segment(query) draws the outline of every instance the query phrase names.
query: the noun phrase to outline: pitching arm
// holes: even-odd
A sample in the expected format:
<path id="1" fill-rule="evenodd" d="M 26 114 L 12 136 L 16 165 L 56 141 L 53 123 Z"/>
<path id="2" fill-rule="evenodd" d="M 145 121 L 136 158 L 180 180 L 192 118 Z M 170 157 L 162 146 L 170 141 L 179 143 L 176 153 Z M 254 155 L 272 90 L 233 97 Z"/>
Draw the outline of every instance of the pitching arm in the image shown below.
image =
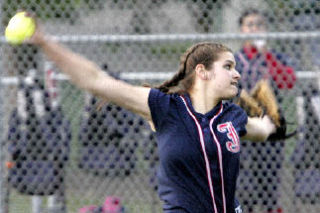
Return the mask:
<path id="1" fill-rule="evenodd" d="M 73 52 L 62 45 L 45 36 L 38 28 L 30 41 L 30 42 L 37 45 L 42 49 L 46 56 L 58 66 L 62 72 L 66 74 L 71 78 L 71 82 L 81 89 L 85 90 L 109 102 L 111 102 L 128 109 L 150 121 L 151 120 L 151 116 L 148 104 L 148 97 L 150 88 L 134 86 L 120 80 L 117 80 L 113 78 L 100 69 L 96 64 L 80 55 Z"/>

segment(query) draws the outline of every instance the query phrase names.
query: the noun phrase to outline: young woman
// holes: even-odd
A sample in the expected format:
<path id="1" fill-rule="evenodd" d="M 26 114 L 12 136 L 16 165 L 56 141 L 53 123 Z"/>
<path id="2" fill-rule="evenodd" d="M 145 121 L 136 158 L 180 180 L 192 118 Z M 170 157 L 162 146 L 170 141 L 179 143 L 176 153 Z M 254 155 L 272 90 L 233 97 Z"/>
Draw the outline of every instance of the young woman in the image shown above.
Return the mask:
<path id="1" fill-rule="evenodd" d="M 235 69 L 235 59 L 230 49 L 220 44 L 210 43 L 199 43 L 189 48 L 181 58 L 179 70 L 174 77 L 157 88 L 150 88 L 131 85 L 111 77 L 101 70 L 98 66 L 54 41 L 37 29 L 30 42 L 40 47 L 47 57 L 55 63 L 66 74 L 70 76 L 72 82 L 80 88 L 108 101 L 130 110 L 145 118 L 153 127 L 156 132 L 160 162 L 160 166 L 158 174 L 159 188 L 159 195 L 164 203 L 163 208 L 164 212 L 173 213 L 181 212 L 200 213 L 208 212 L 219 213 L 241 212 L 240 208 L 235 201 L 235 191 L 239 165 L 240 137 L 256 141 L 264 140 L 275 131 L 275 126 L 267 116 L 260 118 L 248 118 L 245 112 L 237 105 L 223 101 L 235 97 L 238 92 L 238 82 L 241 76 Z"/>

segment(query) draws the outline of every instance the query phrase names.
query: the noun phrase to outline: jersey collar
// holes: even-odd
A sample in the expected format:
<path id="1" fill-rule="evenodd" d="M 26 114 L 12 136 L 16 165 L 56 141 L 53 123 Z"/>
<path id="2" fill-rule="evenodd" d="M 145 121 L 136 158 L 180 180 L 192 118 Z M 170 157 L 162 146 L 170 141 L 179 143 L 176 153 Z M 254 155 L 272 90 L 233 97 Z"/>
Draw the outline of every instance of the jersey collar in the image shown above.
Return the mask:
<path id="1" fill-rule="evenodd" d="M 186 101 L 188 106 L 193 114 L 198 118 L 202 117 L 206 117 L 206 118 L 210 119 L 218 113 L 222 106 L 222 101 L 221 101 L 212 109 L 208 112 L 204 114 L 198 112 L 197 113 L 193 107 L 191 99 L 189 95 L 190 94 L 186 94 L 182 96 L 186 99 Z"/>

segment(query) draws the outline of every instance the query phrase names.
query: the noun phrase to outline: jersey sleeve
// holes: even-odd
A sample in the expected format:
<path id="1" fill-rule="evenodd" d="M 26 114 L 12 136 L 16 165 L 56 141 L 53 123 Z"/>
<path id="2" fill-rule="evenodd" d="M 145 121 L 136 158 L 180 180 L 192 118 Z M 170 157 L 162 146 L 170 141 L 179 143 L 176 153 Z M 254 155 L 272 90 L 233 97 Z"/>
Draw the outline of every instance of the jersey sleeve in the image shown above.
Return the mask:
<path id="1" fill-rule="evenodd" d="M 235 104 L 233 104 L 232 111 L 233 116 L 234 118 L 233 123 L 235 128 L 238 133 L 239 137 L 240 137 L 244 136 L 247 132 L 246 127 L 246 125 L 248 121 L 248 116 L 247 114 L 242 108 Z"/>
<path id="2" fill-rule="evenodd" d="M 169 110 L 169 108 L 171 96 L 160 91 L 160 90 L 152 88 L 150 91 L 148 99 L 148 104 L 151 112 L 152 120 L 155 126 L 156 130 L 160 127 L 165 119 L 167 114 Z"/>

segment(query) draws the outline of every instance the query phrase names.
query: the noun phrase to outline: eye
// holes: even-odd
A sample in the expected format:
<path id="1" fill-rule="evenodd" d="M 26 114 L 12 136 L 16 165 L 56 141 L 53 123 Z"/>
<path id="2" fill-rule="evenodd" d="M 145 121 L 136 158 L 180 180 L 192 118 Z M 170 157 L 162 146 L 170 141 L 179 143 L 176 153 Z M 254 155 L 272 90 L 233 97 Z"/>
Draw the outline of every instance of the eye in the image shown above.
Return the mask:
<path id="1" fill-rule="evenodd" d="M 227 64 L 224 66 L 227 70 L 231 70 L 232 66 L 231 64 Z"/>

